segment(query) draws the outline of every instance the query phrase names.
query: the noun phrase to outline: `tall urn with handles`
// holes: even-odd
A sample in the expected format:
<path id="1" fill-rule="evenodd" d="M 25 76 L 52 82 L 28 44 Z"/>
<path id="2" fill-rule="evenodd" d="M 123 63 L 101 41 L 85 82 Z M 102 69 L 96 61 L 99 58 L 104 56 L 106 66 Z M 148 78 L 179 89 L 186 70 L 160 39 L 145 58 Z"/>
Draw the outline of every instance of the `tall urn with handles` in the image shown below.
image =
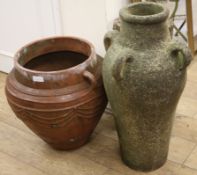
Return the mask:
<path id="1" fill-rule="evenodd" d="M 115 121 L 119 138 L 121 154 L 123 161 L 130 167 L 137 170 L 146 171 L 154 170 L 162 166 L 165 162 L 167 158 L 170 138 L 176 107 L 186 82 L 186 69 L 190 62 L 192 57 L 190 51 L 185 44 L 175 39 L 171 39 L 167 21 L 169 13 L 168 9 L 160 4 L 148 2 L 141 2 L 132 4 L 120 10 L 121 27 L 119 31 L 111 31 L 106 34 L 104 41 L 107 52 L 103 64 L 103 76 L 105 89 L 114 114 Z"/>

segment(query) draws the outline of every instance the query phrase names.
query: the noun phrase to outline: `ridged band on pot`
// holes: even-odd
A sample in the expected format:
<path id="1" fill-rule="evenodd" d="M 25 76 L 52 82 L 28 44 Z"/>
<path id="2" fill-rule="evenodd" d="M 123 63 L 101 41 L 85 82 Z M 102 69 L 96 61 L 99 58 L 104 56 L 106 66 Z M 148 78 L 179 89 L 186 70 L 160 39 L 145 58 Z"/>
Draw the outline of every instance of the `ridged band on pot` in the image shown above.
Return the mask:
<path id="1" fill-rule="evenodd" d="M 154 170 L 162 166 L 165 162 L 167 158 L 171 131 L 176 107 L 186 82 L 186 68 L 189 64 L 192 58 L 191 53 L 186 44 L 176 39 L 171 39 L 167 20 L 169 12 L 164 6 L 154 3 L 143 2 L 130 5 L 120 10 L 120 17 L 121 21 L 120 30 L 111 31 L 106 34 L 104 40 L 105 47 L 107 51 L 103 64 L 103 77 L 105 89 L 114 114 L 114 118 L 116 123 L 119 138 L 122 157 L 123 160 L 128 166 L 137 170 L 146 171 Z"/>
<path id="2" fill-rule="evenodd" d="M 74 149 L 79 147 L 86 143 L 97 124 L 106 106 L 107 102 L 106 96 L 103 87 L 101 72 L 102 58 L 96 54 L 93 45 L 87 41 L 76 37 L 53 37 L 36 41 L 25 46 L 18 51 L 15 56 L 15 61 L 14 68 L 8 76 L 6 86 L 6 91 L 7 99 L 16 116 L 22 120 L 29 128 L 45 141 L 55 148 L 60 149 Z M 41 71 L 29 69 L 24 66 L 34 58 L 46 54 L 48 54 L 62 51 L 66 51 L 78 53 L 85 55 L 88 58 L 81 63 L 71 67 L 62 70 L 52 71 Z"/>

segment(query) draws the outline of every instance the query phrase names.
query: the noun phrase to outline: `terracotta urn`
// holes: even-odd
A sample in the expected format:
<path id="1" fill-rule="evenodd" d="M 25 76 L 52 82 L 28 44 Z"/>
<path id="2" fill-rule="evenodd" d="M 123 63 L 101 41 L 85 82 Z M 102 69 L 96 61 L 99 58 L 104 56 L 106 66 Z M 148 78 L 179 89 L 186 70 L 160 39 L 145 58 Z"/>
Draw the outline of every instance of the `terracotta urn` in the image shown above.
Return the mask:
<path id="1" fill-rule="evenodd" d="M 154 170 L 162 166 L 165 162 L 167 158 L 170 138 L 176 107 L 186 82 L 186 69 L 192 58 L 190 51 L 184 43 L 176 39 L 171 39 L 167 21 L 169 13 L 167 8 L 157 3 L 146 2 L 142 2 L 130 5 L 120 10 L 121 27 L 120 31 L 116 30 L 108 32 L 105 36 L 104 42 L 107 52 L 103 64 L 103 76 L 106 92 L 113 111 L 118 133 L 122 158 L 125 163 L 130 167 L 137 170 L 146 171 Z"/>
<path id="2" fill-rule="evenodd" d="M 106 106 L 107 101 L 103 86 L 101 72 L 102 61 L 103 59 L 96 54 L 93 45 L 87 41 L 79 38 L 69 37 L 55 37 L 36 41 L 25 46 L 16 53 L 14 67 L 7 79 L 6 90 L 7 99 L 12 109 L 18 118 L 22 120 L 31 130 L 46 142 L 56 149 L 66 150 L 78 148 L 86 143 L 97 124 Z"/>

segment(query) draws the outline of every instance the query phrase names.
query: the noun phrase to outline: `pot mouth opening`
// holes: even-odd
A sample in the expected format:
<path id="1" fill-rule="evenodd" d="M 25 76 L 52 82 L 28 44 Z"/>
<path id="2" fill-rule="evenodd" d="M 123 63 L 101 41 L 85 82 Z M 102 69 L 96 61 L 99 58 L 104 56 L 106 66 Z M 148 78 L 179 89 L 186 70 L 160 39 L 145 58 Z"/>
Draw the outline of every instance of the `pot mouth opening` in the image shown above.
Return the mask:
<path id="1" fill-rule="evenodd" d="M 23 47 L 16 53 L 15 58 L 15 64 L 16 68 L 18 68 L 24 71 L 32 73 L 59 73 L 73 69 L 74 69 L 79 66 L 80 66 L 84 67 L 87 63 L 87 61 L 90 61 L 93 56 L 94 52 L 94 48 L 92 44 L 85 40 L 79 38 L 71 37 L 53 37 L 51 38 L 47 38 L 35 41 Z"/>
<path id="2" fill-rule="evenodd" d="M 140 2 L 138 3 L 134 3 L 128 6 L 121 9 L 120 12 L 120 16 L 122 20 L 128 22 L 133 23 L 146 24 L 157 23 L 165 21 L 168 17 L 169 13 L 169 10 L 161 4 L 149 2 Z"/>

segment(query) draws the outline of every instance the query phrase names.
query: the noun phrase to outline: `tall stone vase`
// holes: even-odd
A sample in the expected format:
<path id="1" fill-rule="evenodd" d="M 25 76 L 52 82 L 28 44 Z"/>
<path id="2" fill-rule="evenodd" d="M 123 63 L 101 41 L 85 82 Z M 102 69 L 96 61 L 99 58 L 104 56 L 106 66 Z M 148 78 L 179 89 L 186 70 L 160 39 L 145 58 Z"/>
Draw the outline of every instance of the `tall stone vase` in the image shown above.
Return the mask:
<path id="1" fill-rule="evenodd" d="M 154 170 L 162 166 L 165 162 L 167 158 L 170 138 L 176 107 L 186 82 L 186 69 L 192 59 L 190 51 L 185 44 L 177 40 L 171 40 L 167 22 L 169 12 L 166 8 L 159 4 L 148 2 L 134 3 L 120 10 L 121 27 L 120 31 L 111 31 L 106 34 L 104 41 L 107 52 L 103 64 L 103 71 L 104 85 L 113 111 L 119 138 L 122 158 L 125 163 L 130 167 L 137 170 L 146 171 Z"/>

